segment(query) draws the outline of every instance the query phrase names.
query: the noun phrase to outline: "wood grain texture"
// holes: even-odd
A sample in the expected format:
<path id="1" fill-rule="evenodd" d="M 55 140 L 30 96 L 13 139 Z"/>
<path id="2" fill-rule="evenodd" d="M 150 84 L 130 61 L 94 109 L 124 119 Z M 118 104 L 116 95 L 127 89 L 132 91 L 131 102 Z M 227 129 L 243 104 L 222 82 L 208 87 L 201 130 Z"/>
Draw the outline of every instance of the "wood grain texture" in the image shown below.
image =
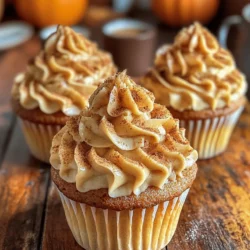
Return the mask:
<path id="1" fill-rule="evenodd" d="M 37 36 L 27 42 L 15 48 L 9 50 L 1 54 L 0 61 L 0 84 L 1 88 L 0 95 L 0 135 L 1 133 L 0 140 L 0 163 L 2 159 L 7 147 L 9 140 L 10 135 L 15 122 L 15 119 L 11 112 L 10 101 L 10 94 L 13 83 L 13 80 L 16 74 L 24 70 L 27 64 L 28 60 L 38 52 L 40 47 Z"/>
<path id="2" fill-rule="evenodd" d="M 250 249 L 250 156 L 249 152 L 250 144 L 250 105 L 248 104 L 234 132 L 228 148 L 225 153 L 213 159 L 206 161 L 200 161 L 198 164 L 199 168 L 197 177 L 192 187 L 182 212 L 176 233 L 168 247 L 169 250 L 183 249 L 222 250 L 245 250 Z"/>
<path id="3" fill-rule="evenodd" d="M 19 126 L 15 126 L 15 127 L 12 137 L 0 170 L 0 250 L 35 249 L 39 246 L 39 240 L 44 207 L 44 205 L 49 178 L 49 167 L 39 162 L 30 156 L 28 149 L 25 144 L 24 139 L 21 133 Z"/>

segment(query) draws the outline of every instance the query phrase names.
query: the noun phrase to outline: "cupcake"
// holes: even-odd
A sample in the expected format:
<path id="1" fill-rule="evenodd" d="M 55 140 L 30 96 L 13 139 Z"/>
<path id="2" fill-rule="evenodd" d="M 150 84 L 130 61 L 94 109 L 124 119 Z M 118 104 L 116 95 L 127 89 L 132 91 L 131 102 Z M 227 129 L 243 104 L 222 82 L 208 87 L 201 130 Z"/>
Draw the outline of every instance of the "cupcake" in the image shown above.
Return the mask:
<path id="1" fill-rule="evenodd" d="M 180 129 L 178 121 L 174 119 L 166 107 L 155 103 L 153 94 L 135 83 L 127 76 L 125 71 L 107 79 L 90 97 L 90 106 L 78 115 L 69 119 L 66 124 L 53 139 L 51 151 L 52 179 L 56 185 L 59 192 L 69 226 L 78 244 L 87 250 L 110 249 L 108 250 L 143 249 L 159 250 L 166 246 L 174 234 L 182 207 L 196 174 L 197 151 L 192 148 L 184 135 L 184 129 Z"/>
<path id="2" fill-rule="evenodd" d="M 186 135 L 191 145 L 199 152 L 199 159 L 205 159 L 213 157 L 223 152 L 227 147 L 231 134 L 244 107 L 247 84 L 244 75 L 237 70 L 233 57 L 228 50 L 221 48 L 215 37 L 206 29 L 196 22 L 195 24 L 180 31 L 176 37 L 174 43 L 170 46 L 164 45 L 157 51 L 155 59 L 154 67 L 141 79 L 140 84 L 154 93 L 157 102 L 166 106 L 171 112 L 174 117 L 180 120 L 180 126 L 186 128 Z"/>
<path id="3" fill-rule="evenodd" d="M 25 72 L 21 73 L 15 78 L 12 90 L 12 103 L 13 109 L 21 121 L 23 131 L 28 145 L 33 156 L 44 162 L 49 162 L 50 149 L 53 136 L 64 126 L 69 116 L 78 115 L 82 109 L 88 106 L 88 98 L 92 94 L 99 84 L 103 82 L 106 78 L 114 74 L 116 70 L 110 54 L 102 51 L 92 42 L 88 40 L 83 36 L 74 32 L 70 27 L 58 26 L 57 32 L 51 35 L 46 41 L 43 49 L 29 64 Z"/>

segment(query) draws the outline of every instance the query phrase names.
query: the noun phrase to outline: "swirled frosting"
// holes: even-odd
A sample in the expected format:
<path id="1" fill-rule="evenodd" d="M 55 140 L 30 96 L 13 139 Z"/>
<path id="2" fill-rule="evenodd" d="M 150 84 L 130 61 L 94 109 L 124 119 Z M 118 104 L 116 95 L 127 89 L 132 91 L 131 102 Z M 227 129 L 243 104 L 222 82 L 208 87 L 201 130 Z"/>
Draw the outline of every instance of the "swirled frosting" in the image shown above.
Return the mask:
<path id="1" fill-rule="evenodd" d="M 34 59 L 28 66 L 26 72 L 19 74 L 15 79 L 15 83 L 12 90 L 12 96 L 26 109 L 33 109 L 38 108 L 46 114 L 51 114 L 60 111 L 67 115 L 75 115 L 80 113 L 80 111 L 88 105 L 88 99 L 100 83 L 105 79 L 115 73 L 116 69 L 113 63 L 111 55 L 98 49 L 95 43 L 90 41 L 80 34 L 74 32 L 70 27 L 58 26 L 57 32 L 50 36 L 46 42 L 44 48 Z"/>
<path id="2" fill-rule="evenodd" d="M 195 163 L 197 159 L 197 153 L 185 138 L 183 129 L 179 129 L 179 121 L 174 119 L 166 107 L 154 103 L 154 97 L 152 93 L 140 86 L 135 84 L 126 74 L 126 72 L 122 72 L 106 80 L 93 94 L 90 98 L 90 106 L 78 116 L 70 118 L 66 125 L 54 138 L 52 145 L 50 162 L 54 168 L 59 170 L 60 177 L 70 183 L 76 183 L 77 191 L 84 192 L 104 188 L 108 189 L 110 197 L 119 197 L 133 193 L 138 195 L 150 186 L 161 188 L 169 181 L 174 181 L 182 176 L 182 171 Z"/>
<path id="3" fill-rule="evenodd" d="M 176 37 L 172 46 L 165 45 L 158 50 L 156 54 L 154 67 L 142 80 L 142 85 L 154 93 L 157 102 L 179 111 L 188 110 L 192 110 L 196 111 L 208 109 L 214 110 L 218 108 L 222 108 L 230 105 L 230 103 L 236 101 L 245 94 L 247 86 L 244 75 L 237 70 L 234 60 L 230 52 L 220 47 L 215 37 L 206 29 L 199 24 L 196 23 L 188 28 L 184 28 Z"/>

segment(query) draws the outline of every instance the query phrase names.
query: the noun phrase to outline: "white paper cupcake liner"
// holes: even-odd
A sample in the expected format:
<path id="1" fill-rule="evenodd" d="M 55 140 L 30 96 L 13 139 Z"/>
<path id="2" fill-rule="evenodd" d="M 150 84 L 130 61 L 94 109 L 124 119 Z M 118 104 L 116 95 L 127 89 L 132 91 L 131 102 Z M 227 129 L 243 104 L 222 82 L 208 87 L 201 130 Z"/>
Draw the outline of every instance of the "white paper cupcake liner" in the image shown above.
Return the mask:
<path id="1" fill-rule="evenodd" d="M 47 125 L 29 122 L 30 121 L 20 119 L 22 128 L 26 141 L 33 156 L 38 159 L 44 162 L 49 163 L 50 154 L 50 150 L 52 142 L 52 140 L 54 136 L 62 127 L 61 125 Z"/>
<path id="2" fill-rule="evenodd" d="M 150 208 L 129 210 L 117 211 L 92 207 L 72 200 L 68 198 L 58 190 L 61 198 L 68 224 L 78 244 L 87 250 L 158 250 L 164 248 L 169 242 L 175 232 L 181 210 L 190 189 L 186 189 L 180 196 Z"/>
<path id="3" fill-rule="evenodd" d="M 241 107 L 232 113 L 225 116 L 211 118 L 207 119 L 195 120 L 180 120 L 180 127 L 184 127 L 186 130 L 186 137 L 189 141 L 192 147 L 198 151 L 199 155 L 199 159 L 207 159 L 215 156 L 221 153 L 226 149 L 233 130 L 244 108 L 245 107 Z"/>

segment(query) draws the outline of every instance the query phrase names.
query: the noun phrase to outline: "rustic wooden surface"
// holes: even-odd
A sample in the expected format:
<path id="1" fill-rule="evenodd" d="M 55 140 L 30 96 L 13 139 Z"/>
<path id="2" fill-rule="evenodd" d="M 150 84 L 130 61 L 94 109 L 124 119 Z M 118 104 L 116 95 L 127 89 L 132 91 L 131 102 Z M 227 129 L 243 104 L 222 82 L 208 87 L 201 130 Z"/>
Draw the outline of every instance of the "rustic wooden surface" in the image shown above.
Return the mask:
<path id="1" fill-rule="evenodd" d="M 50 180 L 50 167 L 36 160 L 30 155 L 19 126 L 15 117 L 12 113 L 9 102 L 10 96 L 10 91 L 14 75 L 25 68 L 27 61 L 38 52 L 40 46 L 39 39 L 35 37 L 28 42 L 16 48 L 0 53 L 0 162 L 0 249 L 12 250 L 25 249 L 39 249 L 54 250 L 69 249 L 74 250 L 81 249 L 75 241 L 68 227 L 60 201 L 55 189 Z M 250 249 L 250 155 L 249 151 L 250 145 L 250 104 L 248 104 L 234 132 L 227 151 L 222 155 L 211 160 L 199 162 L 199 172 L 183 209 L 176 233 L 168 247 L 169 250 L 197 250 L 214 250 L 235 249 L 239 250 Z M 160 30 L 161 40 L 164 40 L 164 31 Z"/>

